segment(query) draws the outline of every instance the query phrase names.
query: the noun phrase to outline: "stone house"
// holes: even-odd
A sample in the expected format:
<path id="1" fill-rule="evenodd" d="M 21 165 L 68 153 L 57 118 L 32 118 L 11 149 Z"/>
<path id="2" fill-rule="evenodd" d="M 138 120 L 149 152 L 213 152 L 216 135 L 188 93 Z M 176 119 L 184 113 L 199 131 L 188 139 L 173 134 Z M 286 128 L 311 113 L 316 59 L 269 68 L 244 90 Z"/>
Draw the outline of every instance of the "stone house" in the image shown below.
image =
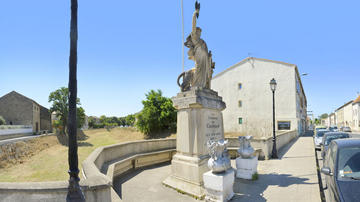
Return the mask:
<path id="1" fill-rule="evenodd" d="M 0 115 L 3 116 L 6 121 L 6 124 L 11 125 L 25 125 L 33 127 L 33 132 L 38 132 L 48 130 L 46 131 L 51 131 L 51 117 L 50 113 L 48 109 L 40 105 L 33 100 L 22 95 L 14 91 L 13 91 L 1 97 L 0 98 Z"/>
<path id="2" fill-rule="evenodd" d="M 329 116 L 330 120 L 330 126 L 335 126 L 336 124 L 336 118 L 335 113 L 331 113 Z"/>
<path id="3" fill-rule="evenodd" d="M 338 127 L 347 126 L 351 127 L 353 120 L 353 116 L 352 118 L 353 112 L 352 105 L 353 101 L 351 100 L 335 110 L 336 120 L 336 124 Z"/>
<path id="4" fill-rule="evenodd" d="M 220 73 L 214 76 L 211 84 L 213 89 L 221 96 L 226 104 L 226 108 L 223 112 L 224 129 L 226 133 L 238 133 L 244 135 L 248 135 L 264 137 L 268 137 L 272 135 L 272 126 L 273 106 L 272 93 L 269 82 L 274 77 L 278 85 L 275 92 L 275 103 L 276 131 L 284 131 L 297 130 L 299 134 L 304 133 L 307 125 L 307 101 L 301 81 L 297 66 L 293 64 L 265 59 L 249 57 L 232 66 Z"/>
<path id="5" fill-rule="evenodd" d="M 360 131 L 360 95 L 353 101 L 352 105 L 353 115 L 353 120 L 352 129 L 355 131 Z"/>

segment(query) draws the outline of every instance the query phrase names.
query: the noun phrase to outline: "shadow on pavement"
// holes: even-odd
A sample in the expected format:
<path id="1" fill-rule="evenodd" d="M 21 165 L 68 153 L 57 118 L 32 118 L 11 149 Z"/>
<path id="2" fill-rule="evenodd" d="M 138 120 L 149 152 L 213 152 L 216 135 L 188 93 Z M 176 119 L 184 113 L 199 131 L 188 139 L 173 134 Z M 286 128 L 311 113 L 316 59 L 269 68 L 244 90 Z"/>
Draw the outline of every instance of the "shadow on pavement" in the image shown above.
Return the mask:
<path id="1" fill-rule="evenodd" d="M 115 191 L 121 199 L 123 199 L 122 192 L 122 185 L 131 179 L 145 170 L 152 169 L 164 166 L 170 165 L 172 163 L 170 162 L 163 162 L 165 163 L 161 163 L 137 169 L 132 169 L 121 175 L 117 177 L 113 180 L 113 187 Z"/>
<path id="2" fill-rule="evenodd" d="M 316 183 L 309 183 L 305 182 L 310 178 L 304 178 L 294 177 L 288 174 L 277 174 L 274 173 L 270 174 L 259 174 L 259 180 L 253 181 L 235 178 L 234 191 L 235 194 L 231 201 L 233 202 L 238 201 L 267 201 L 263 196 L 263 192 L 270 186 L 285 187 L 295 184 L 318 184 Z"/>

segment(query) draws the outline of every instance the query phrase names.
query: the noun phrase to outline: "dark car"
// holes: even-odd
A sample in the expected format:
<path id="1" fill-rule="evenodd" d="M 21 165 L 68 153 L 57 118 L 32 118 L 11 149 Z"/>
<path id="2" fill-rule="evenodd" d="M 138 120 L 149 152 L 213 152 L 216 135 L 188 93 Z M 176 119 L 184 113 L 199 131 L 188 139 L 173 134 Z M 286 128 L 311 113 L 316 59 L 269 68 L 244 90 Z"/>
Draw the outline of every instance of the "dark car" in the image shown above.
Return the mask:
<path id="1" fill-rule="evenodd" d="M 322 139 L 321 148 L 321 154 L 324 161 L 325 159 L 325 154 L 331 141 L 337 139 L 348 138 L 350 137 L 348 133 L 340 132 L 327 132 L 329 133 L 325 133 Z"/>
<path id="2" fill-rule="evenodd" d="M 328 201 L 354 202 L 360 200 L 360 194 L 359 190 L 360 184 L 360 139 L 339 139 L 331 141 L 328 150 L 325 155 L 326 155 L 324 166 L 321 170 L 322 173 L 325 174 L 325 178 L 328 192 Z"/>
<path id="3" fill-rule="evenodd" d="M 330 126 L 329 129 L 331 132 L 338 132 L 339 131 L 337 127 L 338 126 Z"/>

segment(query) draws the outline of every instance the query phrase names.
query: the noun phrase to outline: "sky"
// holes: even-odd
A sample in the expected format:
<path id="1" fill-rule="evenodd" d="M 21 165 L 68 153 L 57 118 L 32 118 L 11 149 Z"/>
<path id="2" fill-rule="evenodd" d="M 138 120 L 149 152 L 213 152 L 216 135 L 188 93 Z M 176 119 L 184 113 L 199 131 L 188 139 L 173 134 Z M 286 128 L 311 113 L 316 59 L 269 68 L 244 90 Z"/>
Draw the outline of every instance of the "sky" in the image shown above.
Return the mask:
<path id="1" fill-rule="evenodd" d="M 308 103 L 308 110 L 313 111 L 315 116 L 333 111 L 345 103 L 356 98 L 360 88 L 360 71 L 358 59 L 360 55 L 360 11 L 360 1 L 356 0 L 335 1 L 331 0 L 299 0 L 295 1 L 283 0 L 246 0 L 208 1 L 202 0 L 198 24 L 202 29 L 202 37 L 206 42 L 216 64 L 214 75 L 249 56 L 281 61 L 296 64 L 300 73 L 309 73 L 301 78 Z M 106 0 L 99 1 L 89 0 L 79 0 L 78 19 L 79 38 L 78 43 L 78 96 L 87 115 L 123 116 L 140 111 L 145 94 L 152 89 L 161 89 L 164 95 L 168 97 L 175 96 L 179 91 L 176 81 L 177 77 L 182 71 L 182 37 L 181 0 L 132 1 Z M 47 97 L 53 91 L 68 84 L 69 31 L 70 27 L 70 1 L 29 0 L 0 1 L 0 96 L 14 90 L 34 100 L 45 107 L 51 107 Z M 191 32 L 191 21 L 195 0 L 184 0 L 184 21 L 185 37 Z M 185 58 L 185 69 L 190 69 L 195 64 Z"/>

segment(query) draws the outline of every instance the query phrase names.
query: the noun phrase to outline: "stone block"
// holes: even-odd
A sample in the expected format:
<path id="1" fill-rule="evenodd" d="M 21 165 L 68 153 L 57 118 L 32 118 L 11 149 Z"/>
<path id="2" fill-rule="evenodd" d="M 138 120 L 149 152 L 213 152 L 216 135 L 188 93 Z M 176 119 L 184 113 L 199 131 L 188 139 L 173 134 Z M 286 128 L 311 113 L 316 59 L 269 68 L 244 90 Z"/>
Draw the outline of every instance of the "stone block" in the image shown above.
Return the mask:
<path id="1" fill-rule="evenodd" d="M 254 156 L 254 157 L 247 159 L 239 158 L 241 157 L 236 158 L 236 169 L 237 167 L 236 173 L 236 177 L 239 178 L 251 180 L 254 173 L 255 174 L 257 171 L 258 160 L 257 156 Z"/>
<path id="2" fill-rule="evenodd" d="M 235 173 L 233 169 L 228 169 L 226 172 L 214 174 L 211 171 L 204 173 L 203 177 L 204 181 L 205 193 L 206 194 L 205 199 L 206 201 L 217 202 L 224 202 L 230 200 L 234 195 L 233 188 L 235 177 L 234 175 Z"/>

